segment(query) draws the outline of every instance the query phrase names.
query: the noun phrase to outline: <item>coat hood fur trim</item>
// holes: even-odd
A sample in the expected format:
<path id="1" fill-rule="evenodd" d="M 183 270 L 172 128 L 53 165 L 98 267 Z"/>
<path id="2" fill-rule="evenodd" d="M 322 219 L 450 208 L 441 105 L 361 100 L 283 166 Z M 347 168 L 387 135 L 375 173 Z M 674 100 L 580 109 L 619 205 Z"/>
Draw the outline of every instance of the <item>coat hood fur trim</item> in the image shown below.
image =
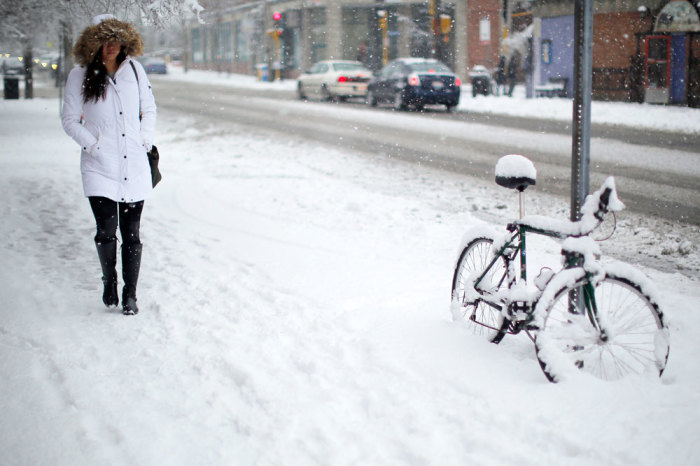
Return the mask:
<path id="1" fill-rule="evenodd" d="M 110 40 L 116 41 L 120 43 L 124 46 L 126 54 L 133 57 L 143 54 L 143 39 L 132 24 L 112 18 L 103 20 L 98 24 L 85 28 L 79 37 L 73 49 L 73 54 L 77 63 L 83 66 L 88 66 L 92 61 L 95 55 L 102 45 Z"/>

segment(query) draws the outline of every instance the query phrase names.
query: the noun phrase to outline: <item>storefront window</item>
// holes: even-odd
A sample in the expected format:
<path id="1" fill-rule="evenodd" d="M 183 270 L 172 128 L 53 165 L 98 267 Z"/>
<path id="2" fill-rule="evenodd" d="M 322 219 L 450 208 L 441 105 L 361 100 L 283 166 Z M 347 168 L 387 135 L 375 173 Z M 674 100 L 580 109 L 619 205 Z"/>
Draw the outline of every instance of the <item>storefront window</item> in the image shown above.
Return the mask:
<path id="1" fill-rule="evenodd" d="M 194 63 L 200 63 L 203 61 L 202 46 L 201 42 L 200 29 L 191 29 L 191 35 L 192 57 Z"/>
<path id="2" fill-rule="evenodd" d="M 647 68 L 646 72 L 647 82 L 647 88 L 666 88 L 669 86 L 670 60 L 670 38 L 667 36 L 651 36 L 646 38 L 647 54 Z"/>
<path id="3" fill-rule="evenodd" d="M 213 33 L 213 40 L 212 49 L 213 57 L 215 62 L 231 62 L 233 57 L 232 54 L 232 44 L 231 23 L 222 23 L 215 26 Z"/>
<path id="4" fill-rule="evenodd" d="M 248 35 L 244 32 L 243 21 L 236 21 L 235 37 L 235 45 L 236 49 L 235 54 L 235 58 L 237 62 L 246 62 L 249 60 L 249 56 Z"/>

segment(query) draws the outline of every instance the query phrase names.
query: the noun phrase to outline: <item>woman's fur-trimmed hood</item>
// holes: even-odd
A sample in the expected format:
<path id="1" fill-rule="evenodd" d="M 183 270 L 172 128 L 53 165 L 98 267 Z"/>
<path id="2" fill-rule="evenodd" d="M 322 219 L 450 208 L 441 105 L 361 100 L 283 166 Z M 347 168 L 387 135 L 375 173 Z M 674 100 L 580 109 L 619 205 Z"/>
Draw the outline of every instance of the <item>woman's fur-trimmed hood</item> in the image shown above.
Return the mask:
<path id="1" fill-rule="evenodd" d="M 134 57 L 142 54 L 144 45 L 142 38 L 133 25 L 129 23 L 110 18 L 101 21 L 99 24 L 90 26 L 84 29 L 80 35 L 73 49 L 73 54 L 77 63 L 83 66 L 89 65 L 97 52 L 103 44 L 111 40 L 121 43 L 126 54 Z"/>

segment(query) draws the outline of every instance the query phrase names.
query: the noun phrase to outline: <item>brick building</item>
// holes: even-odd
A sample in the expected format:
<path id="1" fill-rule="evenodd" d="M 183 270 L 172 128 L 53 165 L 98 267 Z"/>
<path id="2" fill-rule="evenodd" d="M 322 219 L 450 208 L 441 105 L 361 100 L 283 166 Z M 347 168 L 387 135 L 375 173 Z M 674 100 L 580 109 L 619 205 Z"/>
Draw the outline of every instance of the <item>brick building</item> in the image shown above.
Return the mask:
<path id="1" fill-rule="evenodd" d="M 700 106 L 700 22 L 697 5 L 685 0 L 594 0 L 593 73 L 593 96 L 597 99 Z M 573 2 L 566 0 L 532 0 L 534 21 L 533 54 L 534 58 L 533 79 L 535 85 L 545 83 L 552 78 L 567 78 L 567 93 L 572 96 L 573 78 L 573 51 L 574 29 Z"/>
<path id="2" fill-rule="evenodd" d="M 476 65 L 483 65 L 490 69 L 494 68 L 497 64 L 501 53 L 501 38 L 505 20 L 503 16 L 503 0 L 498 0 L 467 1 L 466 26 L 467 30 L 468 68 L 472 68 Z"/>

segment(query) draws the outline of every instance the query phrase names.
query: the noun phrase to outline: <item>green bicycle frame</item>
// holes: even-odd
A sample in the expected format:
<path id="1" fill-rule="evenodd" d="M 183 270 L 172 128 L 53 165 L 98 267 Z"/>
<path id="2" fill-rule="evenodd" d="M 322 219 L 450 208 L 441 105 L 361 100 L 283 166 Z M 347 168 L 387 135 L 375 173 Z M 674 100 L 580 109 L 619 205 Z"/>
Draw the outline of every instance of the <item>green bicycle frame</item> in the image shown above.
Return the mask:
<path id="1" fill-rule="evenodd" d="M 503 258 L 506 266 L 506 273 L 500 280 L 498 284 L 499 289 L 503 284 L 503 282 L 507 277 L 509 281 L 507 285 L 509 288 L 515 284 L 516 277 L 511 274 L 511 264 L 518 255 L 520 256 L 520 279 L 527 281 L 527 267 L 526 234 L 531 233 L 549 237 L 562 239 L 567 237 L 555 231 L 534 228 L 524 225 L 516 224 L 511 226 L 515 230 L 512 236 L 500 249 L 474 283 L 475 289 L 492 269 L 499 258 Z M 583 308 L 594 327 L 600 331 L 603 338 L 605 333 L 601 328 L 597 318 L 597 306 L 595 298 L 595 289 L 591 281 L 592 275 L 588 272 L 581 286 L 583 292 L 581 297 L 571 296 L 570 310 L 574 313 L 579 314 L 578 309 Z M 564 268 L 568 269 L 581 266 L 581 258 L 577 256 L 570 256 Z M 482 301 L 500 310 L 502 309 L 502 304 L 481 298 Z M 576 306 L 573 300 L 583 299 L 582 306 Z M 515 249 L 512 253 L 506 252 L 510 249 Z"/>

